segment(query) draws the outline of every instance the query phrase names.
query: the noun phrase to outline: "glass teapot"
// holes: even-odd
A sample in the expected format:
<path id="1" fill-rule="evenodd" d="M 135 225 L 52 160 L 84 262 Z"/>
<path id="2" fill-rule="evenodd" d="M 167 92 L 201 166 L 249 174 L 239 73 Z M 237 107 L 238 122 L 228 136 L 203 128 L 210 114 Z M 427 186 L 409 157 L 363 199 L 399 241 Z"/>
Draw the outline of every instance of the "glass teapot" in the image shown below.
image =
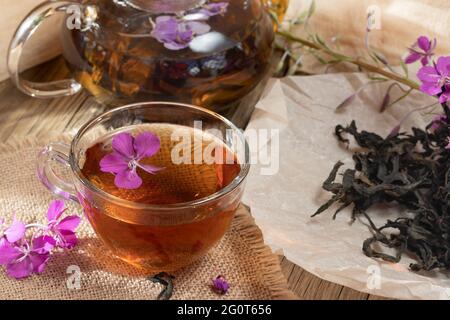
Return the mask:
<path id="1" fill-rule="evenodd" d="M 35 8 L 20 25 L 11 41 L 8 59 L 8 67 L 13 81 L 21 91 L 31 96 L 44 98 L 71 95 L 85 88 L 101 103 L 113 106 L 142 101 L 176 101 L 202 106 L 227 116 L 239 126 L 245 125 L 267 79 L 270 72 L 274 32 L 272 23 L 262 0 L 84 0 L 80 1 L 47 1 Z M 24 44 L 44 20 L 57 13 L 65 14 L 61 35 L 64 58 L 73 75 L 73 79 L 42 83 L 31 82 L 20 78 L 18 65 Z"/>

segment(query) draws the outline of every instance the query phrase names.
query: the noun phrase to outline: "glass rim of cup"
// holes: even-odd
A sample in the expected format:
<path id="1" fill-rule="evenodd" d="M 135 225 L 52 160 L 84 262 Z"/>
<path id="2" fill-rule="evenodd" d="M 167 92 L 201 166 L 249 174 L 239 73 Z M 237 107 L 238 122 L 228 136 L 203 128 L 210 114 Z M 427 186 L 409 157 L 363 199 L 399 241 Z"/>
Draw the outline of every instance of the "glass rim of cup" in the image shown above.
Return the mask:
<path id="1" fill-rule="evenodd" d="M 221 198 L 232 192 L 241 185 L 247 176 L 250 170 L 250 163 L 249 156 L 250 152 L 248 143 L 242 131 L 228 119 L 212 111 L 205 108 L 193 105 L 182 103 L 162 101 L 153 101 L 151 102 L 142 102 L 130 104 L 114 108 L 103 113 L 92 119 L 80 127 L 70 144 L 69 164 L 77 179 L 87 188 L 109 201 L 120 203 L 121 206 L 137 209 L 142 209 L 160 211 L 191 208 L 195 206 L 204 205 L 213 201 Z M 236 177 L 233 181 L 223 188 L 208 196 L 191 201 L 171 204 L 147 204 L 126 200 L 108 193 L 95 186 L 83 175 L 75 156 L 75 148 L 83 135 L 90 129 L 112 114 L 131 109 L 142 107 L 156 106 L 157 105 L 167 105 L 183 107 L 203 112 L 221 121 L 234 132 L 236 132 L 239 138 L 243 144 L 245 149 L 244 163 L 240 163 L 241 169 Z"/>

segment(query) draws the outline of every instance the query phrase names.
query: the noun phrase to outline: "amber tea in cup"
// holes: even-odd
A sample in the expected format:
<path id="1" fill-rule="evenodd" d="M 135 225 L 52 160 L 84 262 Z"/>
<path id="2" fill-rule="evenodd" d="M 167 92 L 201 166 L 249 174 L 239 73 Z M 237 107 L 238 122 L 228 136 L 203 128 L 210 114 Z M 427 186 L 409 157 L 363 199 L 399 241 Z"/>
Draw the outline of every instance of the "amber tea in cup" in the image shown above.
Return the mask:
<path id="1" fill-rule="evenodd" d="M 142 204 L 157 205 L 173 205 L 195 201 L 212 195 L 231 183 L 239 175 L 240 167 L 234 154 L 232 162 L 223 164 L 187 163 L 174 164 L 171 158 L 171 151 L 175 144 L 170 140 L 176 130 L 189 137 L 199 135 L 198 140 L 202 142 L 202 151 L 212 143 L 217 144 L 213 150 L 223 154 L 229 152 L 225 144 L 213 140 L 205 134 L 197 133 L 192 128 L 180 127 L 176 125 L 164 124 L 160 125 L 139 125 L 127 132 L 135 136 L 141 131 L 151 132 L 158 136 L 161 142 L 161 148 L 155 156 L 143 160 L 142 164 L 150 164 L 164 169 L 153 175 L 137 168 L 143 182 L 139 188 L 130 190 L 117 187 L 114 182 L 114 175 L 100 171 L 99 161 L 111 151 L 110 137 L 106 137 L 86 150 L 82 173 L 95 187 L 122 199 Z M 166 225 L 159 224 L 131 223 L 127 222 L 127 210 L 117 206 L 113 207 L 93 208 L 87 202 L 84 206 L 86 215 L 95 230 L 112 249 L 114 253 L 131 263 L 141 265 L 149 261 L 156 267 L 160 266 L 172 269 L 179 265 L 184 265 L 202 255 L 222 237 L 228 227 L 239 202 L 233 201 L 214 215 L 209 214 L 210 207 L 198 211 L 195 218 L 190 221 Z M 191 143 L 186 149 L 194 154 L 194 143 L 192 138 Z M 165 215 L 171 215 L 170 209 Z"/>
<path id="2" fill-rule="evenodd" d="M 72 142 L 68 156 L 68 146 L 61 144 L 50 144 L 42 153 L 38 169 L 39 177 L 48 188 L 59 195 L 67 195 L 81 203 L 85 214 L 96 233 L 115 256 L 132 264 L 150 271 L 172 271 L 187 265 L 201 257 L 220 240 L 228 228 L 239 205 L 244 186 L 244 181 L 249 168 L 247 146 L 241 132 L 227 120 L 207 110 L 182 104 L 160 103 L 145 103 L 118 108 L 96 118 L 82 128 Z M 159 138 L 160 144 L 159 151 L 151 157 L 142 159 L 142 164 L 155 166 L 162 169 L 153 174 L 137 168 L 142 184 L 136 190 L 117 187 L 114 174 L 102 171 L 99 162 L 112 151 L 111 141 L 118 133 L 127 133 L 135 137 L 143 132 L 151 132 Z M 68 163 L 73 174 L 73 184 L 61 180 L 52 170 L 50 165 L 54 159 Z"/>

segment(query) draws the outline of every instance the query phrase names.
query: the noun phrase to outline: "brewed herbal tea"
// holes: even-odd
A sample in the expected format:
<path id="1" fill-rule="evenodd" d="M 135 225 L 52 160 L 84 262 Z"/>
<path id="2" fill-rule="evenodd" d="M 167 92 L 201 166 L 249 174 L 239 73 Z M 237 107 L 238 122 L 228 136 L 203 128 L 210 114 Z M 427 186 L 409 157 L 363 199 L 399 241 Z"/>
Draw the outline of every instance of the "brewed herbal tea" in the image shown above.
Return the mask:
<path id="1" fill-rule="evenodd" d="M 142 179 L 142 185 L 136 189 L 124 189 L 116 186 L 113 174 L 102 171 L 99 164 L 103 157 L 110 153 L 112 135 L 103 137 L 86 150 L 81 165 L 83 174 L 94 186 L 110 195 L 132 202 L 138 205 L 115 205 L 107 201 L 88 199 L 80 195 L 86 215 L 96 232 L 100 236 L 115 255 L 132 264 L 153 271 L 171 271 L 186 265 L 200 257 L 222 237 L 229 226 L 240 200 L 224 201 L 213 201 L 207 206 L 190 207 L 186 204 L 186 210 L 172 210 L 170 205 L 178 205 L 205 198 L 221 190 L 232 182 L 240 174 L 241 167 L 236 157 L 225 144 L 214 137 L 196 129 L 177 125 L 161 124 L 152 124 L 129 127 L 126 131 L 135 136 L 140 132 L 151 132 L 159 137 L 160 143 L 160 150 L 153 156 L 142 160 L 140 165 L 150 165 L 162 168 L 155 174 L 151 174 L 137 167 L 137 173 Z M 210 151 L 212 156 L 220 155 L 224 161 L 208 162 L 203 159 L 194 163 L 195 154 L 200 146 L 201 152 Z M 163 213 L 153 214 L 148 208 L 142 209 L 146 205 L 163 205 L 167 208 Z M 174 159 L 175 156 L 186 156 L 185 152 L 191 155 L 191 160 L 184 163 Z M 174 140 L 175 136 L 184 138 Z"/>

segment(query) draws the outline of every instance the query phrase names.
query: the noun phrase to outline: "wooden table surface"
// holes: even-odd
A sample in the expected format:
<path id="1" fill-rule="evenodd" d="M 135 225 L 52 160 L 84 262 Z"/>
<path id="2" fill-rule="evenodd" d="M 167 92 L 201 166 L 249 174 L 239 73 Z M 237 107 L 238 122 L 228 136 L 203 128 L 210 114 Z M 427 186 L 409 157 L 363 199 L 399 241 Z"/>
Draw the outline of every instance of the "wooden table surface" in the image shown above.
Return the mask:
<path id="1" fill-rule="evenodd" d="M 37 137 L 48 136 L 49 132 L 56 133 L 75 130 L 88 120 L 105 110 L 106 108 L 98 104 L 84 91 L 74 96 L 55 99 L 43 100 L 29 97 L 19 92 L 10 81 L 0 82 L 0 141 L 5 142 L 12 139 L 30 135 Z M 382 298 L 353 290 L 321 279 L 309 273 L 283 257 L 281 261 L 281 265 L 290 287 L 301 299 L 382 299 Z M 44 81 L 62 79 L 67 76 L 68 72 L 61 57 L 26 72 L 24 76 L 35 81 Z"/>

